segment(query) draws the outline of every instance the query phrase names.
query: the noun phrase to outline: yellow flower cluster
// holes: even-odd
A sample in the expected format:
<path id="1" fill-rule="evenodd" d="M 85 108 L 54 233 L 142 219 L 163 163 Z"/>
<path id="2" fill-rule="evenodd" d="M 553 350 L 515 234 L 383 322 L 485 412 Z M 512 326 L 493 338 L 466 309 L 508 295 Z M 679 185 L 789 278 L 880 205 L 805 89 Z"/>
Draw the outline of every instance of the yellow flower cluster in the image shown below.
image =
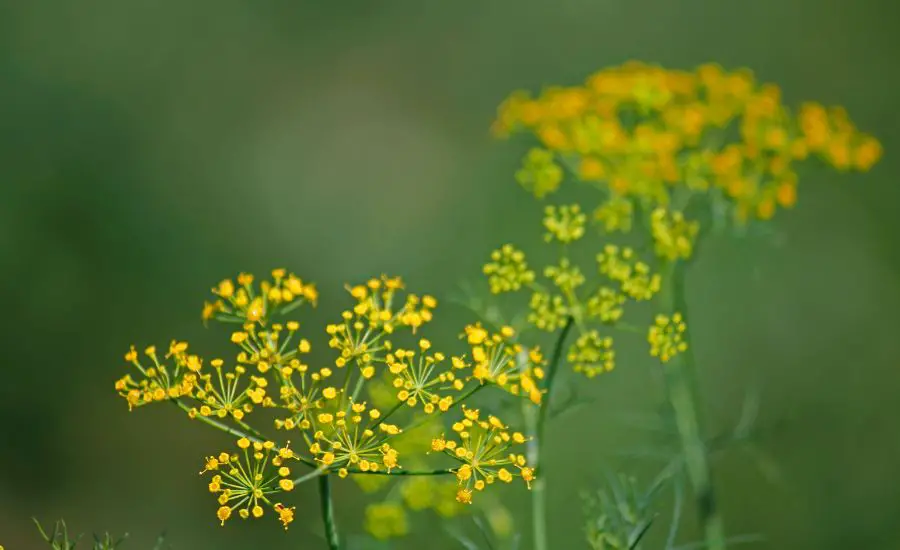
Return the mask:
<path id="1" fill-rule="evenodd" d="M 377 539 L 384 540 L 405 535 L 408 533 L 409 529 L 406 513 L 403 507 L 399 503 L 391 502 L 369 504 L 366 508 L 365 513 L 365 526 L 367 531 Z"/>
<path id="2" fill-rule="evenodd" d="M 241 438 L 236 442 L 242 454 L 224 452 L 206 458 L 205 467 L 201 474 L 208 473 L 213 474 L 208 486 L 210 492 L 216 494 L 220 506 L 216 515 L 223 525 L 231 517 L 235 510 L 242 519 L 263 517 L 266 506 L 272 508 L 286 529 L 294 518 L 294 508 L 287 508 L 279 502 L 273 502 L 270 497 L 278 493 L 292 491 L 295 483 L 290 479 L 291 469 L 286 464 L 287 460 L 296 458 L 289 447 L 277 448 L 273 441 L 253 442 L 246 438 Z"/>
<path id="3" fill-rule="evenodd" d="M 628 231 L 632 224 L 632 203 L 641 203 L 649 213 L 659 207 L 667 209 L 693 195 L 702 195 L 730 211 L 737 222 L 771 218 L 777 209 L 794 206 L 797 196 L 796 163 L 814 155 L 839 170 L 868 171 L 879 159 L 883 151 L 877 139 L 858 131 L 843 108 L 806 103 L 795 113 L 783 104 L 778 86 L 757 82 L 750 70 L 727 71 L 715 64 L 705 64 L 692 71 L 669 70 L 640 62 L 631 62 L 592 74 L 581 86 L 548 88 L 535 98 L 526 92 L 516 92 L 502 103 L 492 130 L 501 138 L 520 131 L 533 133 L 542 145 L 529 151 L 515 179 L 540 199 L 560 188 L 564 167 L 569 167 L 579 181 L 601 189 L 607 194 L 592 216 L 609 231 Z M 692 238 L 692 228 L 675 229 L 679 221 L 665 217 L 656 223 L 670 223 L 666 231 L 654 229 L 654 238 L 665 242 L 656 248 L 662 257 L 684 257 L 690 247 L 676 241 Z"/>
<path id="4" fill-rule="evenodd" d="M 524 187 L 530 191 L 539 199 L 557 190 L 563 179 L 563 169 L 555 162 L 553 152 L 538 148 L 534 148 L 529 151 L 524 160 L 523 166 L 516 174 L 516 180 Z"/>
<path id="5" fill-rule="evenodd" d="M 603 337 L 594 329 L 579 336 L 569 352 L 567 358 L 576 372 L 581 372 L 590 378 L 602 373 L 611 371 L 615 366 L 615 352 L 613 348 L 613 341 L 611 337 Z"/>
<path id="6" fill-rule="evenodd" d="M 496 416 L 489 416 L 486 420 L 482 419 L 478 409 L 463 408 L 464 417 L 452 427 L 459 440 L 447 439 L 443 436 L 436 438 L 432 441 L 432 451 L 445 453 L 460 462 L 461 466 L 455 471 L 458 483 L 457 502 L 471 504 L 474 491 L 482 491 L 489 485 L 499 481 L 510 484 L 515 477 L 520 477 L 529 487 L 534 478 L 534 470 L 527 465 L 524 455 L 510 452 L 511 446 L 525 443 L 526 439 L 524 435 L 518 432 L 509 432 L 507 427 Z"/>
<path id="7" fill-rule="evenodd" d="M 138 354 L 133 345 L 125 355 L 125 360 L 136 368 L 144 377 L 137 382 L 128 374 L 116 381 L 115 388 L 119 394 L 126 399 L 129 409 L 151 403 L 180 397 L 184 395 L 191 395 L 198 383 L 198 374 L 203 362 L 197 355 L 187 355 L 187 343 L 173 341 L 167 354 L 164 359 L 172 359 L 173 364 L 168 366 L 161 362 L 154 345 L 147 347 L 143 353 L 151 360 L 152 365 L 145 365 L 140 362 Z"/>
<path id="8" fill-rule="evenodd" d="M 491 254 L 491 261 L 484 268 L 492 292 L 496 294 L 521 290 L 530 291 L 528 322 L 538 329 L 552 332 L 560 329 L 571 319 L 580 336 L 567 355 L 575 370 L 591 377 L 612 369 L 614 365 L 613 338 L 607 334 L 601 336 L 595 327 L 599 324 L 611 328 L 619 327 L 625 312 L 626 303 L 651 300 L 661 289 L 662 277 L 653 271 L 648 263 L 640 260 L 632 248 L 607 245 L 596 257 L 598 274 L 602 280 L 601 284 L 586 291 L 587 275 L 568 256 L 568 247 L 583 237 L 586 218 L 576 205 L 557 207 L 546 207 L 544 225 L 548 230 L 549 239 L 563 244 L 563 253 L 558 262 L 544 267 L 543 274 L 551 285 L 543 286 L 534 279 L 534 274 L 527 266 L 525 254 L 511 245 L 505 245 Z M 669 234 L 672 249 L 678 251 L 683 242 L 679 237 L 686 228 L 674 217 L 665 227 Z"/>
<path id="9" fill-rule="evenodd" d="M 525 259 L 525 254 L 511 245 L 505 245 L 491 254 L 491 262 L 485 265 L 483 271 L 488 278 L 491 292 L 496 294 L 515 291 L 534 282 L 536 273 L 529 269 Z"/>
<path id="10" fill-rule="evenodd" d="M 479 323 L 466 327 L 464 336 L 471 347 L 472 354 L 471 377 L 483 384 L 492 383 L 514 395 L 526 396 L 534 403 L 540 405 L 543 393 L 537 383 L 544 378 L 544 359 L 538 346 L 526 351 L 520 344 L 509 341 L 515 336 L 515 330 L 508 326 L 501 327 L 500 333 L 491 334 Z M 462 369 L 466 366 L 461 360 L 457 366 Z"/>
<path id="11" fill-rule="evenodd" d="M 313 347 L 296 320 L 275 319 L 305 303 L 314 304 L 317 298 L 315 287 L 279 268 L 270 279 L 254 284 L 254 276 L 242 273 L 235 284 L 228 278 L 212 289 L 217 301 L 205 304 L 203 318 L 240 325 L 229 334 L 235 353 L 232 360 L 216 358 L 207 361 L 189 352 L 187 342 L 172 341 L 165 356 L 149 346 L 140 358 L 133 346 L 124 357 L 137 374 L 128 374 L 116 381 L 115 388 L 131 408 L 167 400 L 182 409 L 189 417 L 238 437 L 239 453 L 223 453 L 207 458 L 205 472 L 213 475 L 209 487 L 219 500 L 218 517 L 223 524 L 234 513 L 245 519 L 260 517 L 271 508 L 286 527 L 293 519 L 294 509 L 273 500 L 275 495 L 319 474 L 343 477 L 388 476 L 401 470 L 401 453 L 409 453 L 410 463 L 426 469 L 429 443 L 441 430 L 441 417 L 481 388 L 492 387 L 540 403 L 543 359 L 538 349 L 526 350 L 511 340 L 515 334 L 507 327 L 492 335 L 478 325 L 467 326 L 464 336 L 470 353 L 449 357 L 418 332 L 432 319 L 437 302 L 432 296 L 406 293 L 401 278 L 383 276 L 346 288 L 354 304 L 340 314 L 340 321 L 325 326 L 327 346 L 336 356 L 317 367 L 311 366 Z M 296 451 L 276 444 L 249 423 L 259 407 L 273 411 L 275 430 L 303 443 Z M 453 514 L 459 505 L 433 499 L 431 506 L 445 514 Z M 288 459 L 314 471 L 292 480 Z M 405 431 L 421 428 L 426 438 L 413 446 Z M 511 438 L 507 430 L 494 427 L 490 437 Z M 450 469 L 425 471 L 432 475 L 459 473 Z M 386 515 L 388 507 L 371 511 L 372 515 Z M 436 419 L 429 433 L 423 420 Z M 515 469 L 529 471 L 517 457 Z M 494 458 L 486 467 L 507 464 Z M 389 532 L 401 530 L 398 522 Z"/>
<path id="12" fill-rule="evenodd" d="M 619 284 L 618 291 L 632 299 L 640 301 L 650 300 L 661 289 L 661 276 L 651 272 L 650 266 L 646 263 L 637 259 L 634 250 L 628 247 L 621 248 L 611 244 L 605 246 L 603 252 L 596 256 L 600 274 Z"/>
<path id="13" fill-rule="evenodd" d="M 237 278 L 237 284 L 230 279 L 225 279 L 212 289 L 212 293 L 217 296 L 216 300 L 204 303 L 202 317 L 204 321 L 214 319 L 225 322 L 259 322 L 264 325 L 266 319 L 274 315 L 285 315 L 305 303 L 317 304 L 318 292 L 314 285 L 305 283 L 299 278 L 283 269 L 277 269 L 272 271 L 272 280 L 261 281 L 257 289 L 254 285 L 254 276 L 243 272 Z"/>
<path id="14" fill-rule="evenodd" d="M 671 316 L 657 315 L 654 323 L 648 331 L 648 341 L 651 347 L 650 352 L 652 356 L 657 357 L 663 362 L 667 362 L 678 354 L 687 350 L 688 345 L 683 336 L 686 331 L 686 325 L 681 314 L 676 312 Z"/>
<path id="15" fill-rule="evenodd" d="M 545 238 L 546 242 L 556 241 L 566 244 L 577 240 L 584 236 L 587 217 L 581 210 L 579 205 L 576 204 L 572 205 L 557 207 L 549 204 L 545 209 L 545 216 L 543 222 L 544 226 L 547 231 Z"/>
<path id="16" fill-rule="evenodd" d="M 694 241 L 699 231 L 699 223 L 695 221 L 688 221 L 680 211 L 669 211 L 663 208 L 657 208 L 652 212 L 650 220 L 650 228 L 657 256 L 665 260 L 672 261 L 690 258 L 693 252 Z"/>

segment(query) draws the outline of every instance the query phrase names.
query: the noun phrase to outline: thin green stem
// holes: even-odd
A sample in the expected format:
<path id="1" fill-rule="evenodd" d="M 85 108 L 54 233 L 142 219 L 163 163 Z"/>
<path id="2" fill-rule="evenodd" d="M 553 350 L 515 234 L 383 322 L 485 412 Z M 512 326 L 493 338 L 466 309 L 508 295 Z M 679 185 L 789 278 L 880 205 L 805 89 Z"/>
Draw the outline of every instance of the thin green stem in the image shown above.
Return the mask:
<path id="1" fill-rule="evenodd" d="M 333 501 L 331 491 L 330 476 L 326 475 L 318 476 L 320 501 L 322 516 L 325 529 L 325 537 L 328 544 L 329 550 L 340 550 L 339 537 L 334 515 Z"/>
<path id="2" fill-rule="evenodd" d="M 727 547 L 723 520 L 717 508 L 708 451 L 705 444 L 701 427 L 699 393 L 696 387 L 696 367 L 690 335 L 690 322 L 685 292 L 685 264 L 680 262 L 672 265 L 669 271 L 669 282 L 662 296 L 663 306 L 667 312 L 679 312 L 684 318 L 687 328 L 683 335 L 684 340 L 688 345 L 686 351 L 678 355 L 665 365 L 666 390 L 674 412 L 688 478 L 692 486 L 701 525 L 704 533 L 705 545 L 708 550 L 723 550 Z"/>
<path id="3" fill-rule="evenodd" d="M 549 404 L 551 400 L 555 379 L 559 371 L 559 365 L 562 355 L 565 342 L 574 322 L 574 318 L 570 316 L 567 319 L 565 324 L 559 334 L 555 344 L 550 363 L 548 365 L 546 376 L 546 394 L 540 405 L 537 421 L 537 430 L 536 434 L 538 437 L 537 444 L 539 448 L 543 446 L 543 432 L 549 410 Z M 538 465 L 536 462 L 535 467 L 537 472 Z"/>
<path id="4" fill-rule="evenodd" d="M 546 481 L 542 474 L 542 466 L 541 462 L 544 437 L 544 430 L 550 406 L 554 381 L 559 370 L 559 365 L 562 355 L 565 341 L 574 323 L 574 317 L 569 317 L 559 334 L 555 344 L 547 370 L 546 383 L 546 394 L 538 409 L 523 401 L 523 415 L 530 438 L 526 448 L 528 462 L 535 471 L 537 477 L 532 483 L 531 492 L 532 514 L 533 546 L 534 550 L 548 550 L 546 499 Z"/>

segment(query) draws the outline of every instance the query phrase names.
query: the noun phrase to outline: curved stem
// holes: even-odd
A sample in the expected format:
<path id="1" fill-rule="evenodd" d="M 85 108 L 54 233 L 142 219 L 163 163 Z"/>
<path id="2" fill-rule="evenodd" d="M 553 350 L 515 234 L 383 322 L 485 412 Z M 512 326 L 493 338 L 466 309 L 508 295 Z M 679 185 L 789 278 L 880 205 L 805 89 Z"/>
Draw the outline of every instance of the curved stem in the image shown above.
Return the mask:
<path id="1" fill-rule="evenodd" d="M 701 428 L 699 398 L 696 386 L 696 367 L 690 335 L 690 323 L 684 283 L 684 263 L 675 263 L 670 270 L 670 282 L 668 290 L 663 296 L 664 306 L 668 312 L 680 312 L 688 328 L 683 335 L 684 341 L 688 344 L 687 349 L 665 365 L 666 390 L 675 415 L 676 423 L 689 480 L 693 490 L 700 522 L 704 531 L 705 547 L 709 550 L 723 550 L 727 547 L 723 520 L 717 509 L 709 459 Z"/>
<path id="2" fill-rule="evenodd" d="M 546 383 L 546 398 L 542 400 L 539 410 L 538 418 L 537 431 L 538 436 L 543 436 L 543 431 L 549 409 L 549 404 L 551 400 L 554 381 L 559 370 L 559 365 L 562 355 L 565 341 L 575 321 L 574 317 L 569 316 L 556 341 L 549 365 L 548 364 Z M 543 446 L 542 437 L 540 437 L 537 442 L 538 446 Z"/>
<path id="3" fill-rule="evenodd" d="M 542 470 L 541 459 L 544 436 L 544 430 L 552 394 L 553 386 L 559 367 L 565 341 L 574 323 L 574 317 L 569 317 L 557 338 L 547 371 L 546 384 L 546 395 L 537 409 L 529 403 L 523 402 L 523 413 L 530 438 L 527 445 L 526 452 L 528 461 L 535 470 L 536 477 L 532 484 L 531 490 L 533 546 L 534 550 L 548 550 L 546 500 L 546 481 L 541 474 Z"/>
<path id="4" fill-rule="evenodd" d="M 328 544 L 329 550 L 340 550 L 339 537 L 337 527 L 334 517 L 333 503 L 331 491 L 330 476 L 323 475 L 318 477 L 319 483 L 319 491 L 322 516 L 325 529 L 325 537 Z"/>

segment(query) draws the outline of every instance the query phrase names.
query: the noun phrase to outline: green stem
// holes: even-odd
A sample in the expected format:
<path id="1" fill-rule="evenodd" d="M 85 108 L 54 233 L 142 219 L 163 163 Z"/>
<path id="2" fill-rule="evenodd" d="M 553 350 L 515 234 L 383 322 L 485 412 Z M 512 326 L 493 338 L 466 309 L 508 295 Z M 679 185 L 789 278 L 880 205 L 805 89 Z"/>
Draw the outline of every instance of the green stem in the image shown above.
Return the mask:
<path id="1" fill-rule="evenodd" d="M 670 281 L 667 290 L 662 297 L 665 311 L 681 313 L 687 326 L 683 337 L 688 346 L 686 351 L 678 355 L 664 366 L 667 394 L 675 414 L 676 424 L 689 481 L 692 486 L 701 525 L 704 533 L 705 547 L 709 550 L 723 550 L 727 547 L 723 520 L 717 509 L 709 458 L 701 428 L 699 393 L 696 387 L 696 367 L 690 335 L 690 323 L 685 292 L 685 264 L 681 262 L 672 265 L 669 274 Z"/>
<path id="2" fill-rule="evenodd" d="M 548 550 L 546 499 L 546 481 L 542 474 L 541 462 L 544 437 L 544 430 L 552 394 L 553 386 L 559 367 L 565 341 L 574 323 L 574 317 L 569 317 L 559 334 L 547 369 L 546 386 L 546 395 L 537 409 L 528 402 L 523 401 L 523 413 L 525 422 L 530 438 L 527 445 L 526 452 L 528 462 L 535 471 L 536 477 L 532 483 L 531 492 L 533 544 L 534 550 Z"/>
<path id="3" fill-rule="evenodd" d="M 331 492 L 330 475 L 323 475 L 318 477 L 321 509 L 323 521 L 325 529 L 325 537 L 328 544 L 329 550 L 340 550 L 339 538 L 334 516 L 333 502 Z"/>

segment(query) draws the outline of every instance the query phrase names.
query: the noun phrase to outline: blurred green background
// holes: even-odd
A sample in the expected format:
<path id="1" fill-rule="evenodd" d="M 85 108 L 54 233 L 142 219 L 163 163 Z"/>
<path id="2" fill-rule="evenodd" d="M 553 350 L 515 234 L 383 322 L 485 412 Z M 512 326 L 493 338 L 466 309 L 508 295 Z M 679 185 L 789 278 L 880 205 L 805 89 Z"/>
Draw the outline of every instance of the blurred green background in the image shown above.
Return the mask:
<path id="1" fill-rule="evenodd" d="M 216 524 L 213 503 L 198 475 L 201 456 L 222 444 L 222 438 L 159 406 L 130 414 L 111 388 L 129 343 L 163 345 L 176 336 L 213 350 L 223 336 L 199 323 L 199 308 L 210 285 L 241 270 L 264 271 L 281 265 L 317 282 L 324 296 L 315 320 L 341 306 L 342 284 L 383 272 L 403 274 L 412 288 L 446 298 L 462 280 L 474 280 L 491 247 L 506 241 L 535 242 L 539 206 L 512 181 L 523 144 L 492 142 L 487 131 L 497 104 L 513 89 L 575 83 L 596 69 L 635 58 L 685 69 L 706 61 L 754 68 L 759 78 L 781 84 L 789 104 L 808 98 L 845 105 L 859 126 L 883 140 L 886 157 L 871 173 L 856 177 L 813 171 L 803 180 L 799 207 L 774 222 L 786 239 L 781 249 L 722 239 L 712 242 L 689 277 L 695 335 L 713 433 L 735 422 L 744 390 L 757 382 L 763 390 L 757 445 L 770 465 L 761 471 L 757 458 L 735 450 L 716 461 L 716 475 L 729 533 L 765 532 L 768 548 L 889 550 L 900 547 L 899 323 L 900 293 L 900 174 L 897 96 L 898 7 L 889 0 L 760 0 L 753 2 L 698 0 L 409 0 L 332 2 L 205 0 L 0 1 L 0 300 L 5 309 L 0 387 L 0 540 L 8 550 L 40 548 L 29 517 L 65 518 L 78 530 L 130 531 L 139 550 L 166 528 L 177 548 L 321 548 L 317 503 L 308 488 L 297 495 L 298 521 L 286 535 L 271 521 Z M 581 548 L 581 518 L 574 499 L 607 466 L 640 474 L 652 473 L 661 462 L 619 455 L 652 439 L 626 419 L 651 412 L 663 397 L 637 343 L 632 353 L 623 349 L 618 370 L 585 386 L 597 402 L 551 430 L 549 465 L 552 540 L 559 549 Z M 415 519 L 417 534 L 396 548 L 458 549 L 425 514 Z M 337 488 L 339 522 L 360 533 L 362 500 L 349 482 Z M 444 336 L 451 339 L 470 316 L 450 304 L 438 311 Z M 522 492 L 508 493 L 525 531 L 528 507 Z"/>

